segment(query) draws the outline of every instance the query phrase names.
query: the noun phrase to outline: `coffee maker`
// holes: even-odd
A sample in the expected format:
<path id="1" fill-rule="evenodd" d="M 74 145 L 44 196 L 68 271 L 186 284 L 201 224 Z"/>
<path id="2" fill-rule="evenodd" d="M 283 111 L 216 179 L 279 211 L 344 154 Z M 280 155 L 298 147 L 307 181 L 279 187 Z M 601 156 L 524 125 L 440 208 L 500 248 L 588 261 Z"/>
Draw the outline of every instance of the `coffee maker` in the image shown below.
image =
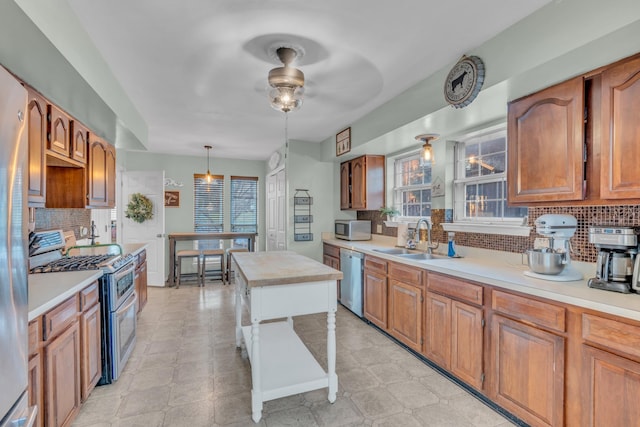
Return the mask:
<path id="1" fill-rule="evenodd" d="M 598 226 L 589 228 L 589 242 L 595 245 L 598 250 L 596 269 L 596 277 L 589 279 L 588 286 L 592 288 L 614 291 L 623 293 L 638 292 L 638 279 L 634 280 L 634 264 L 638 257 L 638 236 L 640 232 L 640 227 L 629 227 Z"/>

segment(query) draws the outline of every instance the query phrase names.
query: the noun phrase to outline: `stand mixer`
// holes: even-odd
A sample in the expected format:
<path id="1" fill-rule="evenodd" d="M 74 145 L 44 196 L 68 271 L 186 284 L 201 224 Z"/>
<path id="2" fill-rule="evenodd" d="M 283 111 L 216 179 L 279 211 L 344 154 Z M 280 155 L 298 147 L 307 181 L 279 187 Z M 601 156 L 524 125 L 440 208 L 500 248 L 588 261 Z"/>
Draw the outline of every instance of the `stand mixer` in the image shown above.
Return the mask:
<path id="1" fill-rule="evenodd" d="M 542 253 L 548 253 L 552 255 L 559 254 L 561 261 L 564 266 L 560 272 L 556 274 L 550 273 L 547 274 L 537 273 L 533 271 L 525 271 L 524 275 L 540 279 L 552 281 L 574 281 L 582 279 L 582 274 L 571 266 L 570 254 L 571 250 L 569 239 L 574 236 L 577 228 L 577 221 L 575 217 L 571 215 L 561 214 L 546 214 L 537 218 L 535 222 L 536 232 L 549 239 L 549 247 L 544 249 Z"/>

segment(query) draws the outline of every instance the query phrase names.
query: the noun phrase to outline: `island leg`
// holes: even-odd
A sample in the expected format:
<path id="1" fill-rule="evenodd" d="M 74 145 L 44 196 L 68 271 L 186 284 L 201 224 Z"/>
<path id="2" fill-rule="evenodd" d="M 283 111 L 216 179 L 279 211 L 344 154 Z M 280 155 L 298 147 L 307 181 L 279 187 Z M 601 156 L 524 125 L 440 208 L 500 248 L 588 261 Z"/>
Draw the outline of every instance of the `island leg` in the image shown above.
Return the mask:
<path id="1" fill-rule="evenodd" d="M 252 343 L 251 354 L 252 391 L 252 420 L 257 423 L 261 418 L 261 414 L 263 405 L 261 387 L 261 367 L 259 341 L 259 321 L 255 318 L 252 322 L 252 330 L 251 339 Z"/>
<path id="2" fill-rule="evenodd" d="M 235 329 L 236 341 L 236 347 L 240 349 L 242 342 L 242 326 L 241 322 L 242 314 L 242 294 L 244 287 L 239 281 L 236 282 L 235 297 L 235 304 L 236 302 L 235 311 L 235 315 L 236 325 Z"/>
<path id="3" fill-rule="evenodd" d="M 328 398 L 329 402 L 334 403 L 336 399 L 338 384 L 338 379 L 336 373 L 336 335 L 335 331 L 336 325 L 336 318 L 335 311 L 330 310 L 327 315 L 327 354 L 328 376 L 329 383 L 328 390 Z"/>

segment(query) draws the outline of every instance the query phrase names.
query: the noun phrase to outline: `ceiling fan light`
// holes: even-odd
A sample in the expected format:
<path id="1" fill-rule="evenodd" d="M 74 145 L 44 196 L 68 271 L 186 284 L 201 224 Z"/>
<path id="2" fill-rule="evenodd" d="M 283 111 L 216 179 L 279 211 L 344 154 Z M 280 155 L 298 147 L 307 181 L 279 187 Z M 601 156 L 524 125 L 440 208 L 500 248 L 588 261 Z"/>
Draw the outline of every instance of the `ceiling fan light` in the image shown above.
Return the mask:
<path id="1" fill-rule="evenodd" d="M 287 112 L 294 111 L 300 108 L 303 103 L 304 88 L 300 87 L 295 88 L 289 87 L 278 87 L 280 88 L 273 87 L 268 92 L 268 96 L 271 106 L 278 111 Z"/>
<path id="2" fill-rule="evenodd" d="M 292 111 L 299 109 L 302 105 L 304 92 L 304 73 L 301 71 L 289 65 L 297 56 L 296 50 L 286 47 L 281 47 L 276 50 L 278 58 L 285 66 L 270 70 L 268 76 L 268 81 L 270 88 L 267 93 L 271 106 L 275 109 L 286 113 Z"/>

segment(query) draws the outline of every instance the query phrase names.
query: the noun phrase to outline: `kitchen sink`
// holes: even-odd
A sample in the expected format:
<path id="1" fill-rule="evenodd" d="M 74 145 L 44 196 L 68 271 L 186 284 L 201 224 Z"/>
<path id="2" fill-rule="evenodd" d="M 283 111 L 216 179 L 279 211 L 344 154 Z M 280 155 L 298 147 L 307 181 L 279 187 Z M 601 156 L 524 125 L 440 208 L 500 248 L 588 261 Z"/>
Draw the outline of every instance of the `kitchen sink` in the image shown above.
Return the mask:
<path id="1" fill-rule="evenodd" d="M 404 248 L 385 248 L 381 249 L 373 249 L 373 251 L 379 252 L 384 254 L 393 255 L 410 255 L 415 254 L 415 252 L 411 252 L 408 250 Z"/>
<path id="2" fill-rule="evenodd" d="M 430 254 L 422 252 L 420 253 L 404 253 L 396 254 L 397 256 L 405 259 L 420 260 L 430 260 L 443 259 L 447 259 L 448 257 L 444 255 Z"/>

